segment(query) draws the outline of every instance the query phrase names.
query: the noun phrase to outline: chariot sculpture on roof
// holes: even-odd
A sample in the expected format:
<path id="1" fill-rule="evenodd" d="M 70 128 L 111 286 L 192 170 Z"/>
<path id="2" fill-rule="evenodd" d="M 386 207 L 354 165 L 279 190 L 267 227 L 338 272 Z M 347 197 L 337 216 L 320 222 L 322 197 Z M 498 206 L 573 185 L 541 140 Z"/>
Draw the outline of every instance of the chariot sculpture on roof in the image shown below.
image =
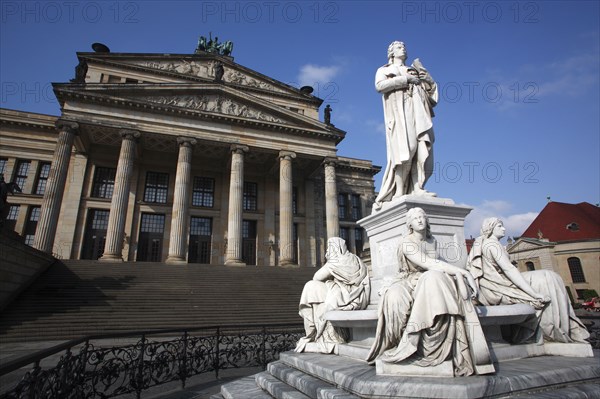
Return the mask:
<path id="1" fill-rule="evenodd" d="M 213 40 L 212 35 L 210 31 L 208 40 L 205 36 L 200 36 L 198 41 L 196 51 L 195 49 L 195 54 L 199 54 L 201 52 L 207 52 L 220 55 L 229 56 L 231 55 L 233 48 L 233 42 L 228 40 L 222 43 L 219 43 L 217 35 Z"/>

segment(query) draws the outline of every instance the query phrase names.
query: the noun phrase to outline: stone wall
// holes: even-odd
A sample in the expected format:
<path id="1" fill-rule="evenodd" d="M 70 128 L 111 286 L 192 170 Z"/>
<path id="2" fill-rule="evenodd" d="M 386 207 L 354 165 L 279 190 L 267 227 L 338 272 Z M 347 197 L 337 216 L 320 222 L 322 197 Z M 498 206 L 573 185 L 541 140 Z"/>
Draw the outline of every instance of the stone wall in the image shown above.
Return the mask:
<path id="1" fill-rule="evenodd" d="M 13 232 L 8 232 L 0 231 L 0 258 L 2 261 L 0 264 L 0 311 L 4 310 L 8 304 L 20 294 L 25 289 L 43 272 L 56 260 L 55 258 L 24 244 L 18 235 Z"/>

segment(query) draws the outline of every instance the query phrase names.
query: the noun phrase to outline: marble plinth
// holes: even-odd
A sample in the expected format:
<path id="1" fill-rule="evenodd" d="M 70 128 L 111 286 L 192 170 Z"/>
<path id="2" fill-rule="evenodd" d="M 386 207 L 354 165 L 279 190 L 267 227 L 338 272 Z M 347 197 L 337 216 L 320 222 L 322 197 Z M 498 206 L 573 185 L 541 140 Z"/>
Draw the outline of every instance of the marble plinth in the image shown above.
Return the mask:
<path id="1" fill-rule="evenodd" d="M 418 377 L 418 376 L 441 377 L 443 378 L 454 377 L 454 368 L 451 360 L 448 360 L 438 365 L 425 367 L 409 364 L 397 364 L 382 362 L 384 361 L 378 359 L 376 362 L 376 371 L 377 375 L 390 375 L 395 376 L 399 375 L 406 376 L 413 376 Z"/>
<path id="2" fill-rule="evenodd" d="M 230 399 L 267 398 L 309 398 L 313 399 L 388 398 L 462 398 L 471 399 L 493 397 L 563 399 L 586 399 L 600 397 L 600 351 L 595 351 L 595 358 L 577 358 L 563 357 L 559 363 L 554 358 L 546 356 L 497 363 L 497 372 L 492 375 L 446 378 L 439 378 L 423 375 L 414 377 L 377 375 L 374 367 L 365 362 L 333 355 L 288 352 L 280 354 L 280 360 L 269 364 L 266 372 L 224 385 L 221 390 L 222 397 Z"/>
<path id="3" fill-rule="evenodd" d="M 360 226 L 364 228 L 369 240 L 372 264 L 370 309 L 376 309 L 379 301 L 378 293 L 384 278 L 394 276 L 399 268 L 397 250 L 400 237 L 407 233 L 406 222 L 406 215 L 409 210 L 416 207 L 422 208 L 428 216 L 432 234 L 438 242 L 438 249 L 441 257 L 451 264 L 464 268 L 466 267 L 467 255 L 464 233 L 464 219 L 470 212 L 472 208 L 455 204 L 451 199 L 410 195 L 405 195 L 394 201 L 383 203 L 382 208 L 357 222 Z"/>

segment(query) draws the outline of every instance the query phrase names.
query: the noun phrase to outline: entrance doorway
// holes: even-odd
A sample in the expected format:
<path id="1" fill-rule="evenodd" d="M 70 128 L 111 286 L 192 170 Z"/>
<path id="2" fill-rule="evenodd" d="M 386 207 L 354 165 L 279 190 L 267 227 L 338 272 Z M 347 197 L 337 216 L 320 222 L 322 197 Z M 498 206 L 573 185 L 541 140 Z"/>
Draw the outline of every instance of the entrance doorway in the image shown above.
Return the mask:
<path id="1" fill-rule="evenodd" d="M 137 256 L 137 261 L 141 261 L 160 262 L 162 258 L 163 234 L 164 232 L 165 214 L 147 214 L 142 214 L 139 238 Z"/>
<path id="2" fill-rule="evenodd" d="M 96 260 L 100 258 L 103 255 L 106 239 L 109 215 L 109 210 L 95 209 L 90 209 L 88 212 L 88 216 L 84 238 L 84 243 L 82 251 L 81 259 Z"/>
<path id="3" fill-rule="evenodd" d="M 212 218 L 195 217 L 191 217 L 190 229 L 189 246 L 188 263 L 192 263 L 211 264 L 211 250 L 212 228 Z"/>
<path id="4" fill-rule="evenodd" d="M 242 259 L 246 265 L 256 265 L 256 251 L 257 225 L 256 221 L 247 220 L 243 220 L 242 229 Z"/>

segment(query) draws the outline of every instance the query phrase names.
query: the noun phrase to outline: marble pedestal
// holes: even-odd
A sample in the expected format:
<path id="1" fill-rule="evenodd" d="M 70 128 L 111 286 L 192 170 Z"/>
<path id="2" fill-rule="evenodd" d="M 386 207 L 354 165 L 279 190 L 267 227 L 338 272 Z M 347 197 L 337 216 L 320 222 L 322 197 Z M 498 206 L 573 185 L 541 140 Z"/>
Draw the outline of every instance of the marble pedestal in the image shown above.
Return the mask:
<path id="1" fill-rule="evenodd" d="M 332 355 L 287 352 L 280 354 L 280 360 L 269 364 L 265 372 L 221 386 L 221 394 L 213 396 L 214 399 L 230 398 L 235 399 L 309 398 L 313 399 L 334 398 L 338 399 L 363 398 L 455 398 L 511 398 L 515 399 L 536 398 L 555 399 L 559 398 L 586 399 L 600 397 L 600 363 L 598 359 L 600 351 L 595 351 L 595 358 L 578 358 L 562 357 L 558 363 L 554 357 L 545 356 L 501 362 L 496 373 L 492 375 L 446 378 L 423 376 L 413 377 L 376 375 L 376 368 L 358 360 Z"/>
<path id="2" fill-rule="evenodd" d="M 396 275 L 398 268 L 398 259 L 397 252 L 399 240 L 407 231 L 406 224 L 406 213 L 412 208 L 419 207 L 423 209 L 428 216 L 432 232 L 438 243 L 441 257 L 449 263 L 464 268 L 466 267 L 467 255 L 464 232 L 464 220 L 473 208 L 454 204 L 454 200 L 442 198 L 407 195 L 393 201 L 383 203 L 381 209 L 356 222 L 364 228 L 369 238 L 372 265 L 371 294 L 369 309 L 376 309 L 379 301 L 378 292 L 385 277 Z"/>

